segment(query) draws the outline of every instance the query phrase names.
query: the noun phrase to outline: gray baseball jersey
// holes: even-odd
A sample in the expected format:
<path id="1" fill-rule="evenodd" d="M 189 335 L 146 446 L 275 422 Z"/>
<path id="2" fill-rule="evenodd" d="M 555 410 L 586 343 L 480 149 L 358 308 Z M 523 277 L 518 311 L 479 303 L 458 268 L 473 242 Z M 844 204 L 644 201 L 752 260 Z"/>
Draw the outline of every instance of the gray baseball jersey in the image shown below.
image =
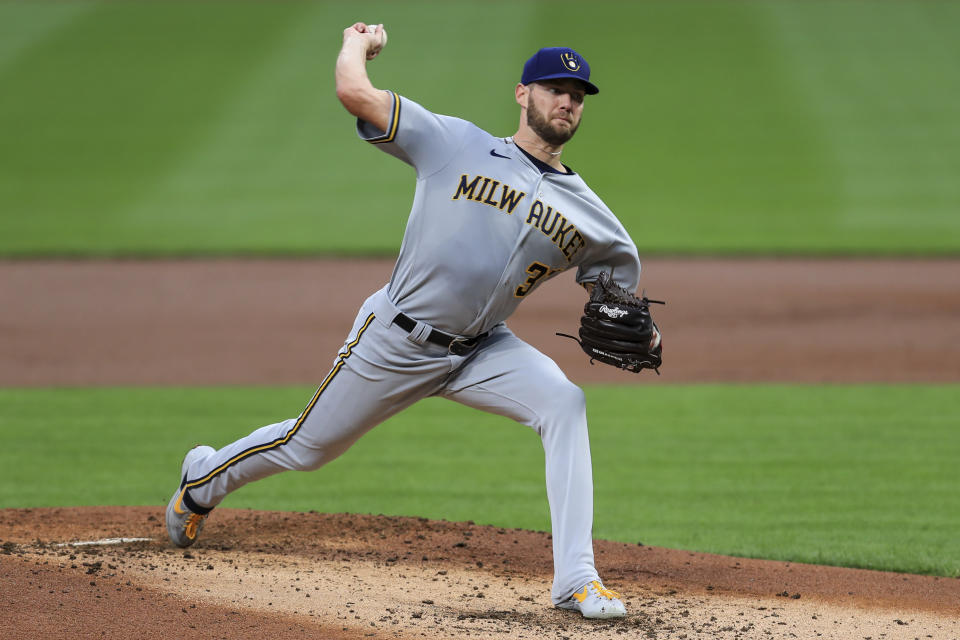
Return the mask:
<path id="1" fill-rule="evenodd" d="M 593 280 L 601 270 L 613 271 L 614 279 L 631 291 L 636 290 L 641 270 L 636 248 L 619 221 L 577 174 L 544 173 L 508 138 L 497 138 L 463 119 L 434 114 L 413 101 L 394 94 L 393 119 L 386 133 L 363 121 L 357 125 L 360 136 L 413 166 L 417 172 L 416 191 L 400 253 L 388 290 L 393 301 L 408 314 L 447 332 L 470 336 L 480 334 L 506 319 L 536 286 L 559 272 L 576 267 L 578 283 Z"/>
<path id="2" fill-rule="evenodd" d="M 584 396 L 552 360 L 513 334 L 502 322 L 539 283 L 565 269 L 576 267 L 578 281 L 590 281 L 603 269 L 612 269 L 618 282 L 635 290 L 640 270 L 635 247 L 618 221 L 576 174 L 543 173 L 510 139 L 496 138 L 463 120 L 433 114 L 413 102 L 393 94 L 393 114 L 387 132 L 359 123 L 361 136 L 417 168 L 417 188 L 403 244 L 390 284 L 366 299 L 331 369 L 299 417 L 268 425 L 190 464 L 174 499 L 196 513 L 207 513 L 231 492 L 250 482 L 286 470 L 315 470 L 343 453 L 368 430 L 424 397 L 439 396 L 513 419 L 534 429 L 542 439 L 553 538 L 554 576 L 552 599 L 558 605 L 597 576 L 592 548 L 593 482 Z M 467 337 L 487 333 L 470 351 L 454 351 L 425 339 L 434 328 Z M 417 323 L 412 329 L 401 328 L 395 320 L 401 312 Z"/>

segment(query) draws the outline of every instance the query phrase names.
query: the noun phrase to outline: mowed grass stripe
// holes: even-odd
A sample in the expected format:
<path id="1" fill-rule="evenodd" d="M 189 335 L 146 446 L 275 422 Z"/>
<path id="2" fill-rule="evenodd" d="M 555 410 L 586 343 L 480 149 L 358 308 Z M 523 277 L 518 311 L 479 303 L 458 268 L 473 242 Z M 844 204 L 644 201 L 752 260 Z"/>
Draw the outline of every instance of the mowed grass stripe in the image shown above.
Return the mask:
<path id="1" fill-rule="evenodd" d="M 369 66 L 375 85 L 399 92 L 440 113 L 462 116 L 499 136 L 514 132 L 518 115 L 511 91 L 525 59 L 540 46 L 568 43 L 586 55 L 602 93 L 588 101 L 583 126 L 563 157 L 621 217 L 643 253 L 958 254 L 960 248 L 960 89 L 960 76 L 952 71 L 960 52 L 960 2 L 815 2 L 787 1 L 594 2 L 588 12 L 577 2 L 370 2 L 363 12 L 389 26 L 389 48 Z M 399 246 L 415 177 L 410 168 L 356 139 L 351 119 L 333 95 L 333 67 L 343 28 L 358 18 L 350 3 L 280 2 L 80 2 L 72 3 L 15 3 L 16 11 L 0 4 L 0 17 L 12 17 L 10 55 L 0 63 L 0 131 L 0 255 L 394 254 Z"/>
<path id="2" fill-rule="evenodd" d="M 587 388 L 596 489 L 596 538 L 746 556 L 954 576 L 960 571 L 960 482 L 954 468 L 960 456 L 960 394 L 955 386 L 698 386 Z M 0 507 L 119 504 L 163 504 L 175 487 L 178 465 L 185 450 L 199 441 L 220 447 L 262 425 L 295 416 L 314 391 L 309 388 L 206 388 L 198 389 L 0 390 L 1 467 Z M 228 498 L 224 507 L 399 514 L 548 530 L 541 443 L 531 429 L 439 399 L 422 402 L 372 431 L 344 456 L 315 473 L 287 473 L 247 486 Z"/>
<path id="3" fill-rule="evenodd" d="M 0 74 L 3 96 L 0 100 L 0 123 L 5 135 L 0 157 L 0 237 L 7 253 L 58 251 L 78 254 L 130 241 L 128 229 L 131 208 L 191 154 L 227 110 L 251 74 L 308 7 L 294 4 L 278 12 L 265 3 L 238 3 L 234 9 L 219 3 L 158 3 L 110 2 L 85 4 L 90 8 L 24 52 Z M 140 224 L 141 243 L 154 231 L 149 224 Z M 37 2 L 39 12 L 46 16 L 50 8 Z M 195 209 L 190 215 L 202 217 L 211 212 Z M 29 23 L 30 16 L 21 10 L 20 22 Z M 73 12 L 72 3 L 61 6 Z"/>

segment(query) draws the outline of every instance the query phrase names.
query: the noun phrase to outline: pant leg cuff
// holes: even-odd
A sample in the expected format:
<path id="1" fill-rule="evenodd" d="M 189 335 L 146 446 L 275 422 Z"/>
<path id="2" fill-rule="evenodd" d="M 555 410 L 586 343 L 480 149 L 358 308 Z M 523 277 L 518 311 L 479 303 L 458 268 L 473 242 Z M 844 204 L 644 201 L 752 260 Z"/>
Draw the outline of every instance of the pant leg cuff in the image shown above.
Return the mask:
<path id="1" fill-rule="evenodd" d="M 199 505 L 190 497 L 189 492 L 185 491 L 183 497 L 183 504 L 191 511 L 200 515 L 208 515 L 213 509 L 213 507 L 203 507 Z"/>

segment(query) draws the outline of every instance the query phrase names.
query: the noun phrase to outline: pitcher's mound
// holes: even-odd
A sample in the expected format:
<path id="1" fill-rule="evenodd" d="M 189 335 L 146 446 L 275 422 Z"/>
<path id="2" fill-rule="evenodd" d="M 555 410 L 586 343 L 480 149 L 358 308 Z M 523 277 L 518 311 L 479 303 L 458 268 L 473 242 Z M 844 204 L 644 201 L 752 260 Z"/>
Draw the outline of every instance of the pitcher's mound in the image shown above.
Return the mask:
<path id="1" fill-rule="evenodd" d="M 162 507 L 99 507 L 95 508 L 0 510 L 0 623 L 5 638 L 164 638 L 168 637 L 249 638 L 610 638 L 960 638 L 960 580 L 743 559 L 602 541 L 595 543 L 597 566 L 608 587 L 622 593 L 630 616 L 619 621 L 590 621 L 552 606 L 550 595 L 552 568 L 550 534 L 413 518 L 336 514 L 265 512 L 219 509 L 211 515 L 197 545 L 183 551 L 167 542 Z"/>

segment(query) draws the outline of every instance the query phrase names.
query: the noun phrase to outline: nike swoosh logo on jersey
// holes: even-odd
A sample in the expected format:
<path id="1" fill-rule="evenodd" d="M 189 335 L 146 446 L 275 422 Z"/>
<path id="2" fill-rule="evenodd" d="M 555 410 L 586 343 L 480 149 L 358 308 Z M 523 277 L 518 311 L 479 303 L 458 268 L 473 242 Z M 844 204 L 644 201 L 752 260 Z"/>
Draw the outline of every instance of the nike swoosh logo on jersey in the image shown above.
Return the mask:
<path id="1" fill-rule="evenodd" d="M 491 149 L 490 151 L 490 155 L 496 157 L 506 159 L 510 159 L 510 157 L 508 156 L 503 155 L 499 154 L 494 150 L 496 149 Z"/>

